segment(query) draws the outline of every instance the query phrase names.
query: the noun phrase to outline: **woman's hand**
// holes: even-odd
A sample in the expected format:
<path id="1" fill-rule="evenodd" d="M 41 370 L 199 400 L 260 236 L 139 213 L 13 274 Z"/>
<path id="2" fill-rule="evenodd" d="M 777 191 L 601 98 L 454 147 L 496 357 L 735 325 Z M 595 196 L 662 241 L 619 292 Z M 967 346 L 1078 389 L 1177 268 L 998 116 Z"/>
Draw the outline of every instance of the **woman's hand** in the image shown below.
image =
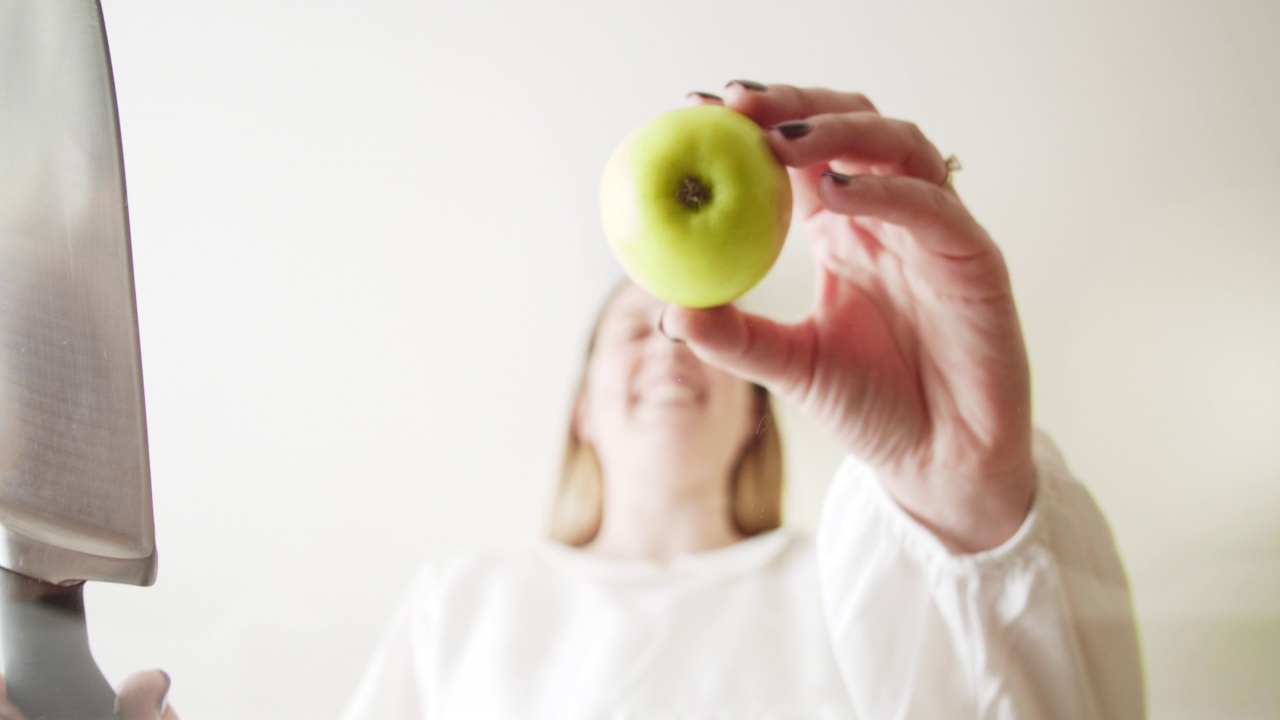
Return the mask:
<path id="1" fill-rule="evenodd" d="M 117 716 L 125 720 L 179 720 L 178 715 L 168 703 L 167 698 L 170 685 L 170 677 L 162 671 L 152 670 L 139 672 L 129 676 L 121 686 L 119 691 Z M 27 720 L 26 716 L 8 700 L 4 677 L 0 675 L 0 720 Z"/>
<path id="2" fill-rule="evenodd" d="M 954 551 L 969 552 L 992 548 L 1012 536 L 1024 519 L 1034 493 L 1029 369 L 1008 275 L 1000 250 L 948 187 L 948 162 L 914 124 L 882 117 L 864 96 L 828 90 L 734 82 L 727 87 L 722 102 L 766 127 L 775 155 L 791 169 L 796 216 L 802 220 L 818 268 L 817 294 L 811 311 L 797 323 L 786 325 L 743 313 L 731 306 L 697 311 L 671 306 L 662 318 L 664 332 L 684 340 L 705 361 L 768 387 L 826 428 L 850 451 L 875 467 L 890 495 Z M 693 95 L 694 102 L 717 102 L 707 96 Z"/>

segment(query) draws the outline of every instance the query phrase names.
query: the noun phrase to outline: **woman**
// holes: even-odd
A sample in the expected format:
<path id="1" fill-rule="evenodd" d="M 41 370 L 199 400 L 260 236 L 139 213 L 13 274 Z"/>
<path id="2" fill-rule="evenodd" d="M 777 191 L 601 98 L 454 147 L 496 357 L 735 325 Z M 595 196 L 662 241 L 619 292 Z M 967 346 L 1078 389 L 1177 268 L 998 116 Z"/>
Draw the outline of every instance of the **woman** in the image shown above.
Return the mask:
<path id="1" fill-rule="evenodd" d="M 456 716 L 589 717 L 1125 718 L 1144 716 L 1142 682 L 1127 584 L 1106 523 L 1050 446 L 1032 433 L 1027 360 L 1006 268 L 998 249 L 950 188 L 950 165 L 914 125 L 884 117 L 861 95 L 736 80 L 718 97 L 695 93 L 693 102 L 723 102 L 767 128 L 772 150 L 791 170 L 797 206 L 817 262 L 818 289 L 811 313 L 789 326 L 724 307 L 698 311 L 662 306 L 628 285 L 611 300 L 603 315 L 573 422 L 573 442 L 592 448 L 603 474 L 599 501 L 576 488 L 556 533 L 564 542 L 514 556 L 458 564 L 427 575 L 407 601 L 348 711 L 347 718 Z M 737 461 L 757 440 L 768 405 L 751 384 L 763 386 L 819 423 L 850 452 L 831 485 L 815 545 L 773 527 L 775 489 L 733 482 Z"/>
<path id="2" fill-rule="evenodd" d="M 747 717 L 766 711 L 797 717 L 847 717 L 847 705 L 824 625 L 813 545 L 780 528 L 782 476 L 780 443 L 770 424 L 766 391 L 698 360 L 686 345 L 672 342 L 656 330 L 664 304 L 627 283 L 610 295 L 592 335 L 584 375 L 575 403 L 550 540 L 524 552 L 458 562 L 424 575 L 389 629 L 347 713 L 346 718 L 631 717 Z"/>

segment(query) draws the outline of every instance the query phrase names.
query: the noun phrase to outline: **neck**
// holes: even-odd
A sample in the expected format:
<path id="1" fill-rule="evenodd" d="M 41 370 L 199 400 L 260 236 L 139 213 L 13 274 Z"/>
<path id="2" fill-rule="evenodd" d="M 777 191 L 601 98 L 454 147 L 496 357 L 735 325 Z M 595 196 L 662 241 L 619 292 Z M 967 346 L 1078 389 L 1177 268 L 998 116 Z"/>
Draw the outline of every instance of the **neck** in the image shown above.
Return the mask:
<path id="1" fill-rule="evenodd" d="M 685 474 L 650 473 L 639 477 L 621 477 L 616 473 L 606 473 L 603 513 L 600 531 L 586 549 L 590 552 L 612 558 L 666 562 L 681 555 L 708 551 L 728 546 L 744 538 L 732 524 L 729 496 L 729 483 L 724 473 L 712 473 L 698 477 Z"/>

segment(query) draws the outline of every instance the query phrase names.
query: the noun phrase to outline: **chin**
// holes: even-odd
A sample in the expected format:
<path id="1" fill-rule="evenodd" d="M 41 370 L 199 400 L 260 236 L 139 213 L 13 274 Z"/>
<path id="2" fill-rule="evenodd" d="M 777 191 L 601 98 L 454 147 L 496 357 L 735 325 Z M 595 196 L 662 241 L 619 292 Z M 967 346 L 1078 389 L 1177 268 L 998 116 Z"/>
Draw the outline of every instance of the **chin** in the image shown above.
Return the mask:
<path id="1" fill-rule="evenodd" d="M 709 444 L 701 431 L 707 428 L 707 422 L 704 416 L 691 412 L 677 412 L 671 413 L 660 422 L 637 428 L 631 439 L 639 445 L 644 445 L 652 452 L 684 454 L 704 451 Z"/>

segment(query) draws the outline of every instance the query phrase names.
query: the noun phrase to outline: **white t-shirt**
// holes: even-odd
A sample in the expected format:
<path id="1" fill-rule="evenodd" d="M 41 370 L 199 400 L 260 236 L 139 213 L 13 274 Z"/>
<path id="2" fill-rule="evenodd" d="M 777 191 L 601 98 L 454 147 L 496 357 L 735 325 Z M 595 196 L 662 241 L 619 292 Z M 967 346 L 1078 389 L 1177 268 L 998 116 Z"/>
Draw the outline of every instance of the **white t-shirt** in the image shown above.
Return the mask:
<path id="1" fill-rule="evenodd" d="M 422 718 L 684 719 L 689 718 L 1000 718 L 1143 718 L 1143 686 L 1127 583 L 1106 523 L 1083 487 L 1070 477 L 1055 449 L 1037 439 L 1038 485 L 1033 509 L 1016 535 L 997 549 L 973 555 L 953 555 L 888 497 L 866 467 L 851 457 L 840 467 L 826 500 L 816 543 L 784 528 L 724 548 L 679 558 L 668 564 L 607 560 L 549 541 L 516 553 L 459 561 L 424 572 L 402 604 L 344 715 L 347 720 L 416 720 Z"/>

